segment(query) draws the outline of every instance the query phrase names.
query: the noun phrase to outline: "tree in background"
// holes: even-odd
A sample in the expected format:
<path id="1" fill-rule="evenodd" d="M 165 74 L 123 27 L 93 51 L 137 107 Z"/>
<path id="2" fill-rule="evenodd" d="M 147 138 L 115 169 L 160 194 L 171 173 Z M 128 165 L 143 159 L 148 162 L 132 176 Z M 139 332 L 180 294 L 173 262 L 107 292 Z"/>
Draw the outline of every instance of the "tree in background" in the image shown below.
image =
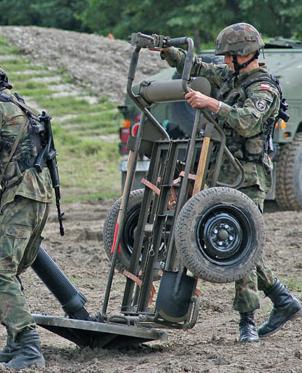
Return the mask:
<path id="1" fill-rule="evenodd" d="M 117 1 L 99 0 L 87 0 L 86 8 L 80 16 L 83 23 L 89 30 L 105 35 L 112 32 L 116 37 L 124 39 L 132 32 L 140 31 L 148 33 L 160 33 L 175 36 L 187 35 L 194 37 L 197 48 L 202 44 L 214 41 L 217 34 L 223 27 L 232 23 L 245 21 L 253 24 L 265 35 L 269 37 L 281 36 L 286 37 L 302 37 L 302 0 L 193 0 L 189 1 L 183 0 L 176 1 L 166 0 L 162 2 L 151 0 L 130 0 L 121 4 Z"/>
<path id="2" fill-rule="evenodd" d="M 302 0 L 180 0 L 176 1 L 168 0 L 163 1 L 149 0 L 129 0 L 125 1 L 111 0 L 0 0 L 0 25 L 32 25 L 61 28 L 73 30 L 94 32 L 104 35 L 112 34 L 117 38 L 126 39 L 131 32 L 161 33 L 176 37 L 185 35 L 193 37 L 197 47 L 214 41 L 217 34 L 222 28 L 232 23 L 242 21 L 252 23 L 267 37 L 281 36 L 302 38 Z"/>
<path id="3" fill-rule="evenodd" d="M 83 12 L 87 5 L 87 0 L 9 0 L 0 0 L 0 25 L 30 25 L 50 27 L 81 31 L 87 31 L 81 20 L 79 19 L 79 15 Z"/>

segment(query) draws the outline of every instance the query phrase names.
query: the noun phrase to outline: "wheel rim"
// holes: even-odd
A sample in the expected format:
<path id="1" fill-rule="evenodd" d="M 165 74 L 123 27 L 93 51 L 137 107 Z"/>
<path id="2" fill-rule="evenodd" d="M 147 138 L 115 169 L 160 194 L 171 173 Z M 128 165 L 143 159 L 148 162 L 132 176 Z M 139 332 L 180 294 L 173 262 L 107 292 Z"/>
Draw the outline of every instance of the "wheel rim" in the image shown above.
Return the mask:
<path id="1" fill-rule="evenodd" d="M 198 248 L 202 255 L 207 258 L 211 262 L 221 266 L 227 266 L 235 263 L 248 254 L 252 249 L 252 240 L 255 230 L 245 210 L 233 205 L 226 206 L 222 204 L 218 204 L 208 209 L 199 219 L 196 231 Z"/>
<path id="2" fill-rule="evenodd" d="M 140 212 L 141 204 L 138 204 L 128 211 L 127 212 L 126 220 L 125 221 L 125 225 L 122 234 L 121 244 L 123 252 L 128 256 L 131 256 L 133 252 L 134 240 L 136 232 L 139 216 Z M 161 259 L 165 252 L 165 245 L 161 245 L 159 249 L 158 257 Z M 144 247 L 143 246 L 142 253 L 144 249 Z"/>

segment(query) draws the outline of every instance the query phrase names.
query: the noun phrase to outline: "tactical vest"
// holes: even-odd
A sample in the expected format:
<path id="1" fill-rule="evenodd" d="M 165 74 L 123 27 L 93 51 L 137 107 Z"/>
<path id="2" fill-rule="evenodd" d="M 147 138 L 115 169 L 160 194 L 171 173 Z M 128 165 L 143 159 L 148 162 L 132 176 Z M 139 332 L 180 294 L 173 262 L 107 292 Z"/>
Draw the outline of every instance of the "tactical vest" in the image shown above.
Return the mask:
<path id="1" fill-rule="evenodd" d="M 1 176 L 1 185 L 2 189 L 6 189 L 18 184 L 21 182 L 25 171 L 33 166 L 35 160 L 42 146 L 38 129 L 40 124 L 34 119 L 34 117 L 25 112 L 20 106 L 16 104 L 23 112 L 26 118 L 26 123 L 22 120 L 19 125 L 22 132 L 21 134 L 10 133 L 10 126 L 3 127 L 0 131 L 0 167 L 2 173 Z M 10 102 L 15 104 L 15 100 L 24 104 L 24 100 L 20 96 L 16 94 L 12 96 L 1 91 L 0 92 L 0 102 Z"/>
<path id="2" fill-rule="evenodd" d="M 240 135 L 225 122 L 222 123 L 226 136 L 226 144 L 233 155 L 240 160 L 254 162 L 262 162 L 265 154 L 270 153 L 270 139 L 272 136 L 276 117 L 272 116 L 267 119 L 263 126 L 263 132 L 251 137 L 247 138 Z M 230 81 L 225 82 L 225 84 L 220 88 L 218 100 L 220 100 L 231 106 L 235 105 L 242 108 L 244 103 L 247 98 L 247 89 L 253 84 L 261 82 L 267 82 L 278 89 L 279 93 L 281 93 L 280 88 L 269 74 L 264 71 L 258 71 L 244 81 L 236 88 L 231 86 Z"/>

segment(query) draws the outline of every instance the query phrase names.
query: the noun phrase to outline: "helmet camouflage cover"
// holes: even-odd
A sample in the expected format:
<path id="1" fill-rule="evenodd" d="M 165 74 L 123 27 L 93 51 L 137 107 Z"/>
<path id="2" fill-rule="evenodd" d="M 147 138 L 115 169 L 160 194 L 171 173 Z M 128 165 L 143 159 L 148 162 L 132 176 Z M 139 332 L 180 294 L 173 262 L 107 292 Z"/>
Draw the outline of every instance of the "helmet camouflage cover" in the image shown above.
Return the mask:
<path id="1" fill-rule="evenodd" d="M 244 56 L 256 51 L 264 47 L 264 43 L 260 34 L 255 27 L 249 24 L 245 23 L 237 23 L 229 26 L 225 28 L 221 31 L 217 37 L 216 42 L 215 55 L 223 55 L 227 54 Z"/>

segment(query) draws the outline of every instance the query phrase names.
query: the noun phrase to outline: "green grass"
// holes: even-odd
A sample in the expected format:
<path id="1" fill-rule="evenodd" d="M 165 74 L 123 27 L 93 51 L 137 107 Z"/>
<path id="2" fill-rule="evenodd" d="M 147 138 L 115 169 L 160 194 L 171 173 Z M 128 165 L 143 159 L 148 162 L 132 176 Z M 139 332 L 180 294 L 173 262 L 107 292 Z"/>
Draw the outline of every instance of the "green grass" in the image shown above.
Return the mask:
<path id="1" fill-rule="evenodd" d="M 24 89 L 17 89 L 16 85 L 15 87 L 14 85 L 14 89 L 23 96 L 25 97 L 29 97 L 35 100 L 36 102 L 36 99 L 45 96 L 47 96 L 54 93 L 47 88 L 46 88 Z"/>
<path id="2" fill-rule="evenodd" d="M 9 44 L 5 38 L 4 37 L 0 37 L 0 50 L 2 55 L 5 54 L 19 54 L 19 52 L 17 48 Z"/>
<path id="3" fill-rule="evenodd" d="M 72 146 L 61 144 L 57 147 L 59 156 L 58 155 L 61 179 L 63 202 L 68 202 L 94 200 L 101 200 L 111 198 L 115 198 L 120 193 L 119 174 L 117 162 L 112 162 L 111 158 L 118 159 L 118 147 L 116 143 L 107 143 L 94 141 L 86 141 L 84 140 Z M 65 189 L 69 193 L 64 193 Z"/>
<path id="4" fill-rule="evenodd" d="M 48 87 L 48 85 L 47 84 L 34 81 L 30 80 L 25 80 L 25 79 L 22 80 L 17 77 L 17 81 L 15 82 L 14 87 L 17 90 L 23 90 L 21 91 L 28 89 L 34 90 L 35 89 L 47 89 Z M 27 78 L 28 79 L 28 75 Z"/>
<path id="5" fill-rule="evenodd" d="M 99 135 L 106 135 L 117 133 L 119 126 L 119 115 L 115 104 L 111 102 L 105 97 L 101 97 L 96 104 L 90 104 L 79 96 L 55 98 L 50 96 L 56 92 L 48 88 L 52 85 L 73 83 L 73 78 L 63 70 L 51 71 L 44 66 L 34 64 L 22 56 L 18 50 L 10 45 L 4 38 L 0 38 L 0 55 L 16 55 L 12 60 L 0 62 L 1 66 L 7 73 L 15 89 L 19 94 L 36 103 L 38 107 L 47 110 L 53 118 L 53 130 L 58 156 L 58 163 L 60 174 L 63 203 L 82 201 L 91 201 L 115 198 L 120 194 L 120 181 L 118 145 L 117 141 L 103 141 L 99 139 Z M 62 78 L 60 82 L 35 82 L 34 77 L 49 77 L 58 75 Z M 32 75 L 21 73 L 27 70 L 34 70 L 38 72 Z M 71 114 L 75 116 L 64 120 L 62 116 Z M 86 96 L 90 94 L 81 88 L 81 93 Z M 75 129 L 69 124 L 76 124 Z M 63 121 L 57 121 L 60 117 Z"/>
<path id="6" fill-rule="evenodd" d="M 33 65 L 28 62 L 28 61 L 21 57 L 14 60 L 4 61 L 3 60 L 2 65 L 8 73 L 12 72 L 16 72 L 30 70 L 43 70 L 43 67 L 41 66 Z M 0 61 L 1 63 L 1 58 Z"/>
<path id="7" fill-rule="evenodd" d="M 32 75 L 32 76 L 27 73 L 19 72 L 18 71 L 9 73 L 9 77 L 11 81 L 15 83 L 16 86 L 16 83 L 18 87 L 25 81 L 26 84 L 28 80 L 34 78 L 42 78 L 52 76 L 53 74 L 54 73 L 42 70 Z M 28 70 L 33 70 L 29 68 Z"/>
<path id="8" fill-rule="evenodd" d="M 290 290 L 296 292 L 302 292 L 302 281 L 301 281 L 296 278 L 289 278 L 286 280 L 286 284 L 289 289 Z"/>
<path id="9" fill-rule="evenodd" d="M 76 117 L 67 119 L 65 124 L 86 124 L 84 125 L 100 122 L 104 123 L 112 120 L 112 117 L 118 119 L 119 115 L 118 110 L 114 107 L 115 108 L 109 107 L 111 108 L 106 109 L 104 104 L 104 107 L 102 111 L 92 112 L 77 115 Z"/>

